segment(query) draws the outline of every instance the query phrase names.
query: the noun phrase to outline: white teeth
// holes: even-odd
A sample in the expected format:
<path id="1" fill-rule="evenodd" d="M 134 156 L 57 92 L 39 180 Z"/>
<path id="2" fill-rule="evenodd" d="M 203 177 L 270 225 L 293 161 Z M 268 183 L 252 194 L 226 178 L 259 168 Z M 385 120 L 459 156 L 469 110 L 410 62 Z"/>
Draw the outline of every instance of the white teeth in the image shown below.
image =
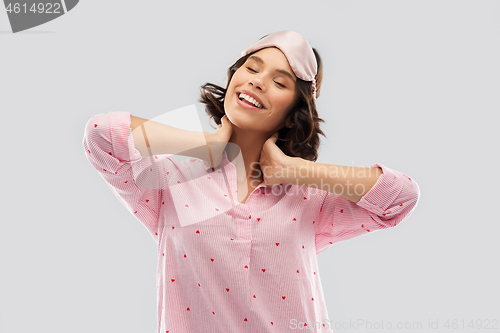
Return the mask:
<path id="1" fill-rule="evenodd" d="M 259 108 L 262 108 L 262 105 L 257 101 L 251 97 L 243 93 L 240 93 L 239 96 L 239 98 L 243 98 L 250 102 Z"/>

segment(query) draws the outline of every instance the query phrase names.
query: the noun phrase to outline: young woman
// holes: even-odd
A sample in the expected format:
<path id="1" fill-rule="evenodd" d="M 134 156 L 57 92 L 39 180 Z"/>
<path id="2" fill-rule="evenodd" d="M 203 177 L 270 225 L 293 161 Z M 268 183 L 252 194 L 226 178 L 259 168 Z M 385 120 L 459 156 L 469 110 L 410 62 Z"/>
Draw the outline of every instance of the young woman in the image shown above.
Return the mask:
<path id="1" fill-rule="evenodd" d="M 300 34 L 292 31 L 281 31 L 265 36 L 244 52 L 229 69 L 226 89 L 207 82 L 202 88 L 201 100 L 206 106 L 206 111 L 219 127 L 214 133 L 186 131 L 133 116 L 127 112 L 112 112 L 93 116 L 87 123 L 83 143 L 87 158 L 130 212 L 148 229 L 158 247 L 157 293 L 158 301 L 158 332 L 280 332 L 308 328 L 315 332 L 332 332 L 323 294 L 316 256 L 337 242 L 395 226 L 409 216 L 418 203 L 420 192 L 417 183 L 405 174 L 379 164 L 369 167 L 348 167 L 316 163 L 319 145 L 320 124 L 315 102 L 321 87 L 322 67 L 320 56 Z M 180 162 L 173 154 L 195 157 Z"/>

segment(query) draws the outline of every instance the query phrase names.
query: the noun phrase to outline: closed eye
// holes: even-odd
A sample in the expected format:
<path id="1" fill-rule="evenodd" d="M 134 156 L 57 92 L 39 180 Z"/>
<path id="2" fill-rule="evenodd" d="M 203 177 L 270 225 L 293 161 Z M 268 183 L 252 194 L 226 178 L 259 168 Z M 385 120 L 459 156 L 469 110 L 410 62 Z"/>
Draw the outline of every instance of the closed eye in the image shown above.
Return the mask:
<path id="1" fill-rule="evenodd" d="M 256 73 L 258 72 L 253 69 L 249 67 L 246 67 L 246 68 L 255 73 Z M 286 88 L 284 85 L 275 81 L 275 83 L 276 83 L 280 86 L 284 88 Z"/>

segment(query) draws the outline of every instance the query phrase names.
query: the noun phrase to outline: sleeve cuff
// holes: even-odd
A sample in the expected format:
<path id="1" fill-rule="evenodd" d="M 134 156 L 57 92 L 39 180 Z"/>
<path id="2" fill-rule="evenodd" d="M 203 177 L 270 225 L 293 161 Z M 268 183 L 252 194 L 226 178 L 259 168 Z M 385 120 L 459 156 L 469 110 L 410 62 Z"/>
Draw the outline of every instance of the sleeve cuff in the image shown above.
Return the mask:
<path id="1" fill-rule="evenodd" d="M 355 204 L 379 215 L 382 215 L 385 211 L 395 200 L 399 195 L 403 188 L 404 180 L 398 172 L 380 164 L 374 164 L 370 168 L 379 167 L 384 171 L 379 177 L 377 181 L 371 189 Z"/>

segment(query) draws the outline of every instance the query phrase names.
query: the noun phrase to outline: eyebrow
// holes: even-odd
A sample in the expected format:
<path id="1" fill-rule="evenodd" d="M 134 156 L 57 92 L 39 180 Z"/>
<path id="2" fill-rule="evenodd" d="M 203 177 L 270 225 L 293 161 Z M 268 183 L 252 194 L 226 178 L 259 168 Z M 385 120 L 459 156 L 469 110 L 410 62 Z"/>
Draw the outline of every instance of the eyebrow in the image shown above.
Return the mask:
<path id="1" fill-rule="evenodd" d="M 288 77 L 294 82 L 296 81 L 294 77 L 287 71 L 280 69 L 276 69 L 276 72 L 278 72 Z M 253 55 L 248 58 L 248 59 L 252 59 L 259 63 L 264 64 L 264 62 L 260 57 Z"/>

